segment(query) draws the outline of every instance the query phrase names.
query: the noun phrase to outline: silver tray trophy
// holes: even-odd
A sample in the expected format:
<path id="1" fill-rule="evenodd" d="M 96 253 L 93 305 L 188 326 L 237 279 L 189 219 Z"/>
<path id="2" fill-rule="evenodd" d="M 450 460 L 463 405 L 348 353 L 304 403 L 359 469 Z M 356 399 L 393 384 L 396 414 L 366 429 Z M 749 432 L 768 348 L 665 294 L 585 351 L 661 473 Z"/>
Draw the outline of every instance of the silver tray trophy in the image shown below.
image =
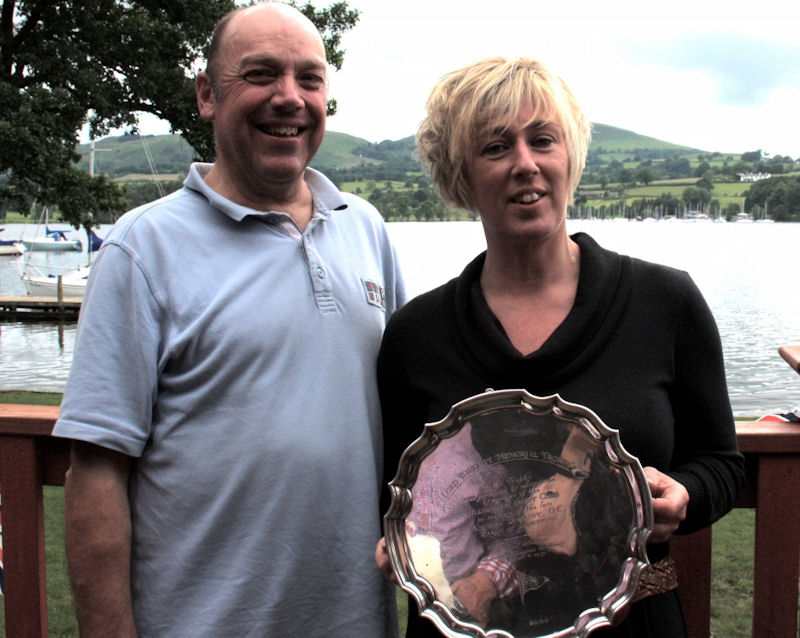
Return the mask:
<path id="1" fill-rule="evenodd" d="M 414 597 L 422 614 L 432 620 L 444 636 L 487 638 L 582 637 L 625 616 L 643 568 L 647 565 L 645 545 L 652 526 L 652 501 L 642 467 L 622 446 L 617 431 L 606 426 L 589 408 L 563 401 L 559 396 L 536 397 L 523 390 L 488 391 L 455 404 L 445 419 L 425 426 L 423 434 L 402 454 L 397 475 L 390 484 L 392 502 L 385 518 L 385 536 L 392 567 L 403 589 Z"/>

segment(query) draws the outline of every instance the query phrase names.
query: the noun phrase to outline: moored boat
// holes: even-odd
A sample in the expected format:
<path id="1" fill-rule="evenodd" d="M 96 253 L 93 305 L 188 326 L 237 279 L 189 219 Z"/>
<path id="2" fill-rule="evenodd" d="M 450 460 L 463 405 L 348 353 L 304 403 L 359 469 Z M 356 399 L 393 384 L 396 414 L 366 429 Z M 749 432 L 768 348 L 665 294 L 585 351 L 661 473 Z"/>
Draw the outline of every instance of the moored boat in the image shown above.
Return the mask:
<path id="1" fill-rule="evenodd" d="M 8 256 L 9 255 L 20 255 L 24 250 L 23 244 L 18 240 L 8 240 L 0 239 L 0 255 Z M 5 229 L 0 228 L 0 233 Z"/>
<path id="2" fill-rule="evenodd" d="M 84 294 L 91 267 L 91 260 L 93 253 L 98 251 L 104 240 L 93 232 L 89 230 L 88 237 L 89 241 L 88 246 L 89 264 L 73 269 L 65 270 L 61 273 L 54 271 L 44 272 L 41 266 L 34 265 L 29 262 L 17 267 L 21 280 L 30 296 L 59 297 L 59 278 L 60 282 L 62 299 L 82 299 Z"/>
<path id="3" fill-rule="evenodd" d="M 61 281 L 62 298 L 73 298 L 82 299 L 85 291 L 87 281 L 90 271 L 90 266 L 83 266 L 62 275 L 41 272 L 38 268 L 30 267 L 20 276 L 29 296 L 58 297 L 59 276 Z"/>
<path id="4" fill-rule="evenodd" d="M 24 239 L 21 240 L 26 250 L 49 251 L 79 251 L 83 248 L 80 240 L 68 238 L 65 231 L 61 230 L 52 230 L 46 229 L 44 237 L 37 237 L 30 239 Z"/>
<path id="5" fill-rule="evenodd" d="M 26 250 L 33 251 L 82 251 L 82 244 L 80 240 L 68 238 L 65 230 L 57 229 L 49 229 L 48 224 L 49 212 L 46 206 L 42 208 L 39 223 L 39 228 L 44 225 L 44 236 L 35 235 L 33 238 L 28 238 L 22 237 L 21 240 Z"/>

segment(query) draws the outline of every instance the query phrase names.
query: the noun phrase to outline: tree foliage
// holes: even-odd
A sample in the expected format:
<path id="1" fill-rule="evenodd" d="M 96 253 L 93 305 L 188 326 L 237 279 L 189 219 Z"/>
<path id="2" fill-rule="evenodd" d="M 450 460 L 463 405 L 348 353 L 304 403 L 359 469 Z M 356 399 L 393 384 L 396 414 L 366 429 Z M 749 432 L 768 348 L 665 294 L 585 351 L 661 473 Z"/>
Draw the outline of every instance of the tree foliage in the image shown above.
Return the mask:
<path id="1" fill-rule="evenodd" d="M 179 133 L 192 145 L 198 159 L 213 159 L 213 134 L 210 125 L 199 118 L 194 93 L 194 78 L 216 21 L 234 6 L 234 0 L 36 0 L 2 0 L 0 27 L 0 173 L 7 177 L 0 192 L 0 201 L 27 208 L 32 199 L 59 208 L 63 217 L 77 227 L 108 207 L 120 204 L 120 192 L 114 184 L 100 177 L 90 179 L 76 168 L 78 133 L 88 121 L 92 137 L 101 137 L 114 128 L 137 128 L 137 113 L 149 113 L 169 122 L 173 132 Z M 341 34 L 356 25 L 359 13 L 340 1 L 319 12 L 309 1 L 298 8 L 320 28 L 331 64 L 340 69 L 344 53 L 340 46 Z"/>
<path id="2" fill-rule="evenodd" d="M 643 166 L 638 169 L 636 173 L 636 179 L 640 182 L 646 186 L 651 183 L 655 179 L 655 175 L 649 166 Z"/>
<path id="3" fill-rule="evenodd" d="M 768 216 L 776 221 L 800 221 L 800 176 L 775 177 L 757 182 L 752 185 L 745 200 L 745 208 L 746 212 L 768 211 Z"/>
<path id="4" fill-rule="evenodd" d="M 698 187 L 687 187 L 682 194 L 682 199 L 687 207 L 703 210 L 706 205 L 711 201 L 711 194 L 710 190 Z"/>
<path id="5" fill-rule="evenodd" d="M 762 152 L 759 148 L 759 150 L 748 152 L 741 154 L 741 161 L 745 162 L 754 163 L 761 161 L 762 157 Z"/>

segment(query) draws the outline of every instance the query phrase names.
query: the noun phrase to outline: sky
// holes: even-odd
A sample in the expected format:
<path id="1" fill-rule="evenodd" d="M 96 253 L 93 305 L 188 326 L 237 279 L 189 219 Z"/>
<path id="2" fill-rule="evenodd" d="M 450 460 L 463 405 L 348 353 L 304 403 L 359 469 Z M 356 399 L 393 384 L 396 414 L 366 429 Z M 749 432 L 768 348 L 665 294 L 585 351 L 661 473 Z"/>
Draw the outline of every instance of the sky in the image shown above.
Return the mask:
<path id="1" fill-rule="evenodd" d="M 330 73 L 330 97 L 337 99 L 339 112 L 328 121 L 328 129 L 361 137 L 373 142 L 412 136 L 424 114 L 424 103 L 433 84 L 446 73 L 485 57 L 527 55 L 547 64 L 570 85 L 592 122 L 615 126 L 670 142 L 704 150 L 738 154 L 759 149 L 770 155 L 800 156 L 800 0 L 671 0 L 667 3 L 638 0 L 575 1 L 571 0 L 348 0 L 349 6 L 362 12 L 357 26 L 342 38 L 346 53 L 342 70 Z M 162 128 L 143 123 L 143 132 L 168 132 Z M 315 7 L 327 6 L 328 0 L 315 0 Z"/>

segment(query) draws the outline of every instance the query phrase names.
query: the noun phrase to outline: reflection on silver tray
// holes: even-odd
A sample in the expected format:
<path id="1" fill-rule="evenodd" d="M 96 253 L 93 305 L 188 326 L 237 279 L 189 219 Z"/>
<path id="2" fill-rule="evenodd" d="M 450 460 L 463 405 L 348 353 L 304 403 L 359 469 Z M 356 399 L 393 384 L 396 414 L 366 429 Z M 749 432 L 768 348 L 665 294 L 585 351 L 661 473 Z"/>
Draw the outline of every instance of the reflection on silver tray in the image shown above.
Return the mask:
<path id="1" fill-rule="evenodd" d="M 617 431 L 608 427 L 588 408 L 563 401 L 559 396 L 536 397 L 523 390 L 488 391 L 455 404 L 443 421 L 426 425 L 423 434 L 403 453 L 395 479 L 391 482 L 392 504 L 385 518 L 385 534 L 391 563 L 402 587 L 414 597 L 422 614 L 430 618 L 445 636 L 487 638 L 583 637 L 623 616 L 647 562 L 645 543 L 652 526 L 652 502 L 641 464 L 622 447 Z"/>

